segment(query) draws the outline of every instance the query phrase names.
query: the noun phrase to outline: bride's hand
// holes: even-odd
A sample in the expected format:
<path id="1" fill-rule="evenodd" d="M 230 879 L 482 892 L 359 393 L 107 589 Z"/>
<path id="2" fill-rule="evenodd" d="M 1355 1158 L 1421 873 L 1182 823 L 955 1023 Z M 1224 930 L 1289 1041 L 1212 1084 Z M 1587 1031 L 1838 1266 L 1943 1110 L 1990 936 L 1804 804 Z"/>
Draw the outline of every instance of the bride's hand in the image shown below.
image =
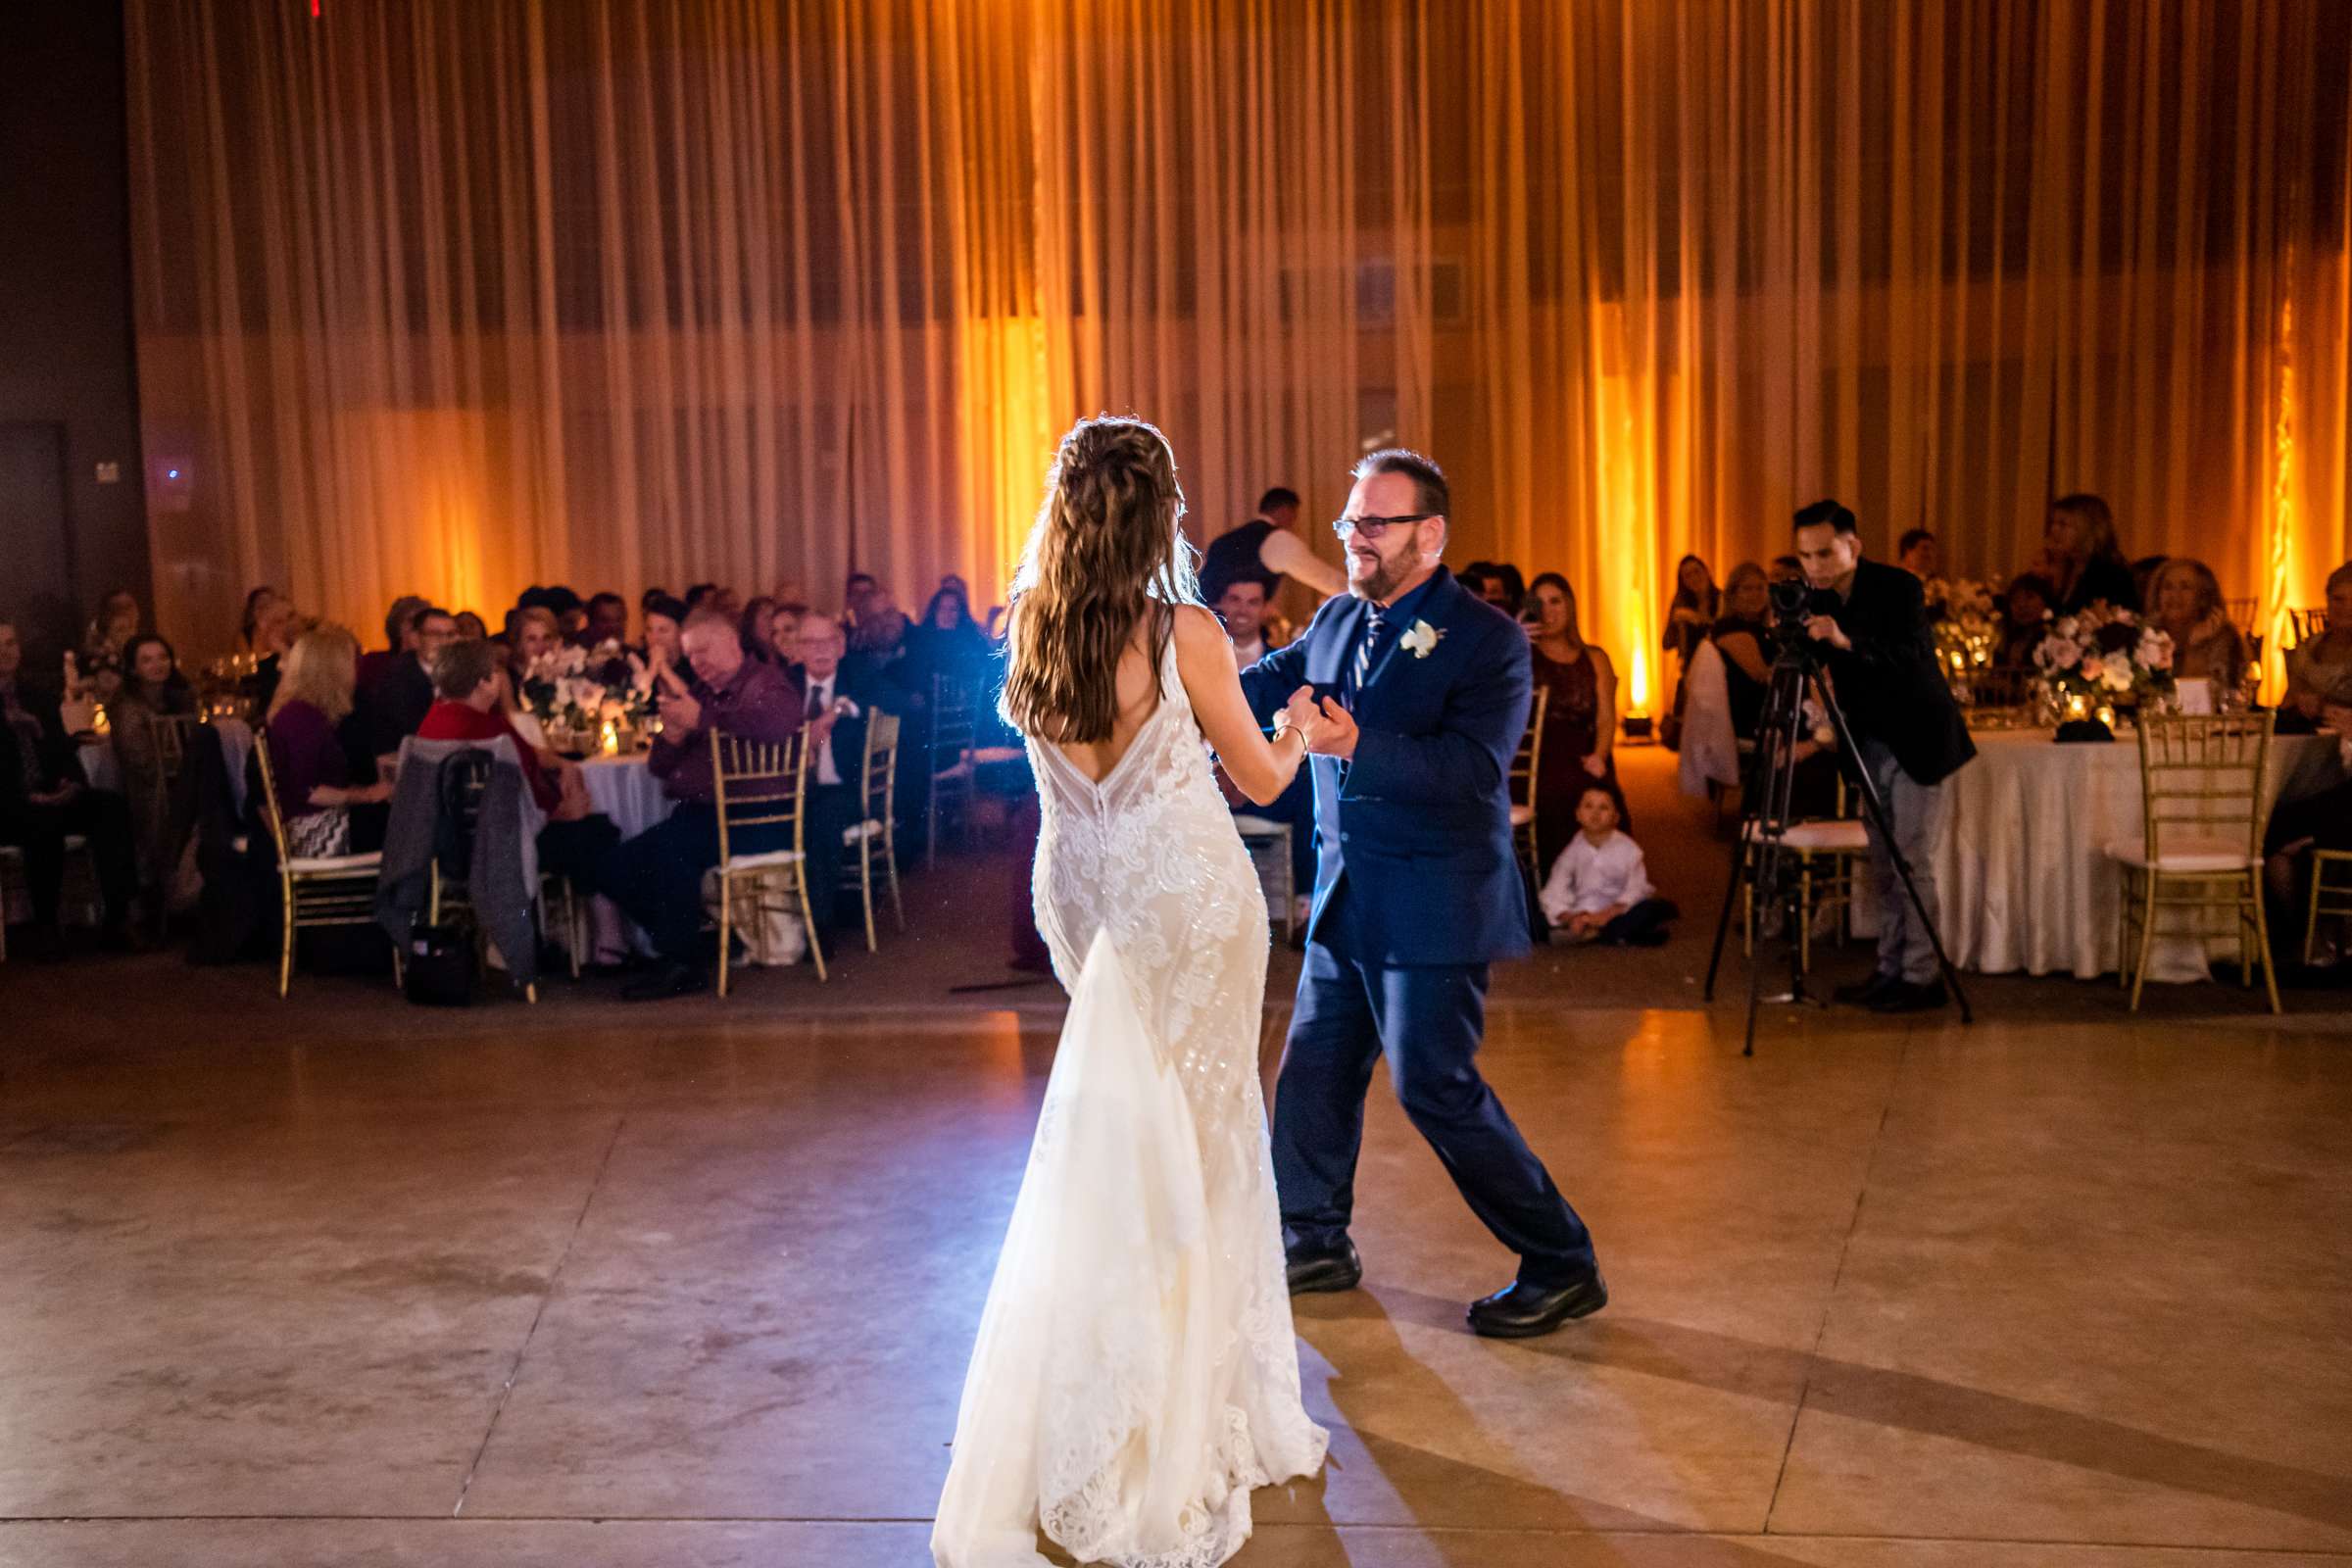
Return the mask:
<path id="1" fill-rule="evenodd" d="M 1284 710 L 1285 724 L 1289 727 L 1298 729 L 1310 746 L 1313 739 L 1315 727 L 1322 719 L 1310 685 L 1301 685 L 1289 698 Z"/>

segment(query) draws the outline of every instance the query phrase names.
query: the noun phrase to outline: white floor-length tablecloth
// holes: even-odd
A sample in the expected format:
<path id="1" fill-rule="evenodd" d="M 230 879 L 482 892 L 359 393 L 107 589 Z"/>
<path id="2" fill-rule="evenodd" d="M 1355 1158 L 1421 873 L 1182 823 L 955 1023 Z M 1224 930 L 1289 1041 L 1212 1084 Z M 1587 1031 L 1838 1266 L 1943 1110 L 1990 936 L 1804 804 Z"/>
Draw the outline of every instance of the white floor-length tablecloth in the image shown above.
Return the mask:
<path id="1" fill-rule="evenodd" d="M 1978 732 L 1979 757 L 1949 780 L 1947 821 L 1936 852 L 1941 931 L 1956 966 L 1982 972 L 2068 973 L 2086 979 L 2116 972 L 2121 883 L 2118 865 L 2104 853 L 2110 844 L 2138 841 L 2143 831 L 2138 747 L 2129 735 L 2109 744 L 2055 744 L 2046 730 Z M 2335 737 L 2278 737 L 2272 742 L 2266 791 L 2272 803 L 2312 794 L 2342 777 Z M 2189 980 L 2207 977 L 2206 957 L 2195 941 L 2160 939 L 2149 979 Z"/>

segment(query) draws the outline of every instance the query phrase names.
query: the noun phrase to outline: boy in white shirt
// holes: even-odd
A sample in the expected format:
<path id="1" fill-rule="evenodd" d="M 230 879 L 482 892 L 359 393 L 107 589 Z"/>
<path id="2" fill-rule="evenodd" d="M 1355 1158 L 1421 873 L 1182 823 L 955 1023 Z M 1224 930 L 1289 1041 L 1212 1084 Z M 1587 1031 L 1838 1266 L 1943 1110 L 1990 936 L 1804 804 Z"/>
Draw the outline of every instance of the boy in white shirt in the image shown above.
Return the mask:
<path id="1" fill-rule="evenodd" d="M 1617 831 L 1618 814 L 1613 798 L 1597 784 L 1583 791 L 1576 813 L 1581 831 L 1557 859 L 1539 898 L 1548 921 L 1572 942 L 1658 947 L 1668 939 L 1665 924 L 1680 912 L 1672 903 L 1657 898 L 1646 876 L 1642 852 L 1631 838 Z"/>

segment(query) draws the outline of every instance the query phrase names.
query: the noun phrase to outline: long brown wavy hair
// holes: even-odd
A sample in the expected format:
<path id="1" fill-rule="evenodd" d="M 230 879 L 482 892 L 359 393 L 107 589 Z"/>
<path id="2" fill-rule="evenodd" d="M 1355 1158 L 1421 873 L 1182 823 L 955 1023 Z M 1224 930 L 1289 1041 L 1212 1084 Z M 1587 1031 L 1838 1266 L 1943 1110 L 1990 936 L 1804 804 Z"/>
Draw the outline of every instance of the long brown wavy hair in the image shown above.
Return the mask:
<path id="1" fill-rule="evenodd" d="M 1117 711 L 1117 672 L 1121 657 L 1140 620 L 1151 614 L 1155 671 L 1173 633 L 1175 605 L 1200 603 L 1191 546 L 1180 531 L 1185 506 L 1172 452 L 1158 428 L 1141 419 L 1099 416 L 1076 423 L 1060 442 L 1010 596 L 1006 678 L 1000 710 L 1014 728 L 1067 744 L 1096 744 L 1111 738 Z"/>

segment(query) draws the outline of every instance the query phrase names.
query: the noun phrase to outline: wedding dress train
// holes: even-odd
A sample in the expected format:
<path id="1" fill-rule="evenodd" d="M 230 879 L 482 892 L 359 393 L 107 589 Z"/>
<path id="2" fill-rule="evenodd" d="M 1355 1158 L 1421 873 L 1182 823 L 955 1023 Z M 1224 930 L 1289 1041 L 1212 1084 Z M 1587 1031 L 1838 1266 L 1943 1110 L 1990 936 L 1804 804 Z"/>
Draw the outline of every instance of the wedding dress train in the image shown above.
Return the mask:
<path id="1" fill-rule="evenodd" d="M 1106 777 L 1090 781 L 1055 745 L 1030 740 L 1044 809 L 1034 884 L 1039 922 L 1071 1000 L 1025 1174 L 982 1318 L 932 1544 L 938 1568 L 1042 1568 L 1038 1530 L 1081 1561 L 1132 1568 L 1217 1568 L 1250 1538 L 1251 1490 L 1319 1469 L 1328 1438 L 1303 1411 L 1257 1062 L 1269 924 L 1256 878 L 1214 783 L 1170 647 L 1160 663 L 1161 704 Z"/>

